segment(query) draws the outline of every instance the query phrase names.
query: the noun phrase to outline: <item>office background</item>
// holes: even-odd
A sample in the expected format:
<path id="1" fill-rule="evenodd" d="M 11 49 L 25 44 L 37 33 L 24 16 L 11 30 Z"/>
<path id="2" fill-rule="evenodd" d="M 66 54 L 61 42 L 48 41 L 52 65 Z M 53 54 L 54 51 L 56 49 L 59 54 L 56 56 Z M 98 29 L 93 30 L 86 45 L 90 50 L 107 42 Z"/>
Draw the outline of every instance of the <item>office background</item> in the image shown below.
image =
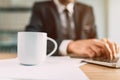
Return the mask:
<path id="1" fill-rule="evenodd" d="M 16 48 L 17 42 L 17 32 L 19 31 L 23 31 L 25 27 L 28 23 L 31 15 L 31 10 L 32 6 L 35 1 L 47 1 L 45 0 L 0 0 L 0 52 L 16 52 L 17 50 L 17 46 Z M 119 35 L 120 33 L 119 29 L 120 9 L 119 10 L 120 4 L 120 0 L 77 0 L 79 1 L 86 4 L 93 6 L 95 17 L 98 34 L 98 38 L 108 37 L 109 38 L 120 43 L 120 39 Z"/>

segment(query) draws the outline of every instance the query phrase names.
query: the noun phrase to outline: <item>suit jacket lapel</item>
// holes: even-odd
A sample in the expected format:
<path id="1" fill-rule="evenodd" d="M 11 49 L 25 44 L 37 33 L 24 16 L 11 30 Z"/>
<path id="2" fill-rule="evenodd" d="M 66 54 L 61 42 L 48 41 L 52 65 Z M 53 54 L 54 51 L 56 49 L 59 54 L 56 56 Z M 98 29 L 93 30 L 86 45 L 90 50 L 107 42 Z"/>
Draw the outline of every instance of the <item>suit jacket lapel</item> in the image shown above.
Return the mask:
<path id="1" fill-rule="evenodd" d="M 51 1 L 51 12 L 55 20 L 55 23 L 57 36 L 58 41 L 57 39 L 58 43 L 61 42 L 63 36 L 60 34 L 62 34 L 61 29 L 62 24 L 61 23 L 60 17 L 58 12 L 57 7 L 54 3 L 55 2 Z"/>
<path id="2" fill-rule="evenodd" d="M 81 38 L 80 33 L 81 35 L 81 24 L 82 26 L 81 22 L 81 18 L 82 18 L 81 14 L 81 10 L 80 6 L 76 3 L 75 2 L 74 11 L 74 16 L 73 14 L 75 26 L 75 30 L 76 34 L 75 32 L 76 36 L 76 39 L 80 39 Z"/>

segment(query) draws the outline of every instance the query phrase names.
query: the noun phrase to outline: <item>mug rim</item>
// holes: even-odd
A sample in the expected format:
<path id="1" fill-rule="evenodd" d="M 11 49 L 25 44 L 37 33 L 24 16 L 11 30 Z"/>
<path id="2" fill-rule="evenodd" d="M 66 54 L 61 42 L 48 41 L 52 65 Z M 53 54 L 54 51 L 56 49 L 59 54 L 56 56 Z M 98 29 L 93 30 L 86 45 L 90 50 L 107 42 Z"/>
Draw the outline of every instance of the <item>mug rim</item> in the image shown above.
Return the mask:
<path id="1" fill-rule="evenodd" d="M 26 31 L 20 31 L 17 33 L 35 33 L 42 34 L 46 34 L 47 36 L 47 33 L 45 32 L 38 32 Z"/>

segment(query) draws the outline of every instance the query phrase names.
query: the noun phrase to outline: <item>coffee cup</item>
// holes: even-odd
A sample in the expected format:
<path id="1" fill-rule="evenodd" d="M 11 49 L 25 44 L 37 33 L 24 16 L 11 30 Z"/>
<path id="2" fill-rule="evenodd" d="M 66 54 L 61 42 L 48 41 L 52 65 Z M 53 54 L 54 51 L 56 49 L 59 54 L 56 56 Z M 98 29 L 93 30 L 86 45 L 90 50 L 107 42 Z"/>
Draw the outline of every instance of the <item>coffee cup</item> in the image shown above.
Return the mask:
<path id="1" fill-rule="evenodd" d="M 18 57 L 20 64 L 26 65 L 30 66 L 28 65 L 35 65 L 43 62 L 47 59 L 45 58 L 48 57 L 55 53 L 55 52 L 57 49 L 57 44 L 55 40 L 49 37 L 47 37 L 47 33 L 41 32 L 18 32 L 18 43 L 17 47 L 18 53 Z M 53 41 L 54 47 L 54 48 L 52 52 L 50 52 L 47 56 L 47 40 L 51 41 L 52 43 Z"/>

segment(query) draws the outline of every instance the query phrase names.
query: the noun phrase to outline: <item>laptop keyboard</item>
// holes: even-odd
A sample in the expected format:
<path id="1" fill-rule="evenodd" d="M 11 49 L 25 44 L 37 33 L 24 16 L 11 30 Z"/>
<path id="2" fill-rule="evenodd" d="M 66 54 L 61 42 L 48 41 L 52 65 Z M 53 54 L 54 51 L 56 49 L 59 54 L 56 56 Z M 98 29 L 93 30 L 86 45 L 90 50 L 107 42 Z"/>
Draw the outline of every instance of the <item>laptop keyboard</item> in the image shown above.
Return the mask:
<path id="1" fill-rule="evenodd" d="M 116 59 L 110 60 L 103 58 L 94 58 L 90 60 L 96 61 L 105 62 L 112 63 L 116 63 L 118 61 L 119 57 L 114 58 Z"/>

